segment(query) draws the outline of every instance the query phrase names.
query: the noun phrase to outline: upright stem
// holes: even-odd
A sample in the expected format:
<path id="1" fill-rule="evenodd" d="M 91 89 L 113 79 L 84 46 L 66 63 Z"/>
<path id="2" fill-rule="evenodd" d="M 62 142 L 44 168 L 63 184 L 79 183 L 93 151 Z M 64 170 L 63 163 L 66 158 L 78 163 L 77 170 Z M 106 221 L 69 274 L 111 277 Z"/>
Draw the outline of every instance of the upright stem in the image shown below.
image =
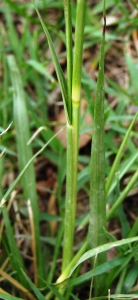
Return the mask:
<path id="1" fill-rule="evenodd" d="M 80 97 L 81 85 L 81 81 L 82 57 L 83 43 L 84 25 L 85 10 L 86 4 L 86 0 L 78 0 L 77 5 L 76 25 L 75 38 L 74 54 L 73 67 L 73 73 L 72 92 L 72 106 L 79 105 L 80 105 Z"/>
<path id="2" fill-rule="evenodd" d="M 96 95 L 95 105 L 94 112 L 94 126 L 92 142 L 92 146 L 90 166 L 90 212 L 89 235 L 89 243 L 91 248 L 95 248 L 101 245 L 106 243 L 106 238 L 103 229 L 106 225 L 106 212 L 105 189 L 105 161 L 104 138 L 104 54 L 105 32 L 106 21 L 105 16 L 105 0 L 104 2 L 104 22 L 102 40 L 101 44 L 100 57 L 98 77 Z M 103 287 L 104 283 L 103 276 L 95 277 L 95 296 L 99 296 L 103 291 Z M 98 264 L 104 263 L 106 259 L 105 253 L 99 254 L 97 260 Z"/>
<path id="3" fill-rule="evenodd" d="M 75 38 L 74 60 L 73 65 L 73 70 L 72 93 L 72 100 L 71 104 L 72 118 L 72 125 L 67 124 L 67 173 L 66 194 L 65 215 L 64 232 L 63 247 L 63 251 L 62 272 L 63 272 L 69 264 L 72 258 L 73 252 L 74 228 L 75 223 L 76 203 L 77 179 L 77 173 L 78 151 L 79 122 L 80 101 L 81 81 L 82 55 L 83 43 L 84 22 L 85 8 L 86 0 L 78 0 L 77 5 L 76 27 Z M 70 94 L 70 82 L 68 88 Z M 67 32 L 71 32 L 71 29 L 67 31 Z M 66 2 L 65 0 L 64 7 L 65 7 Z M 71 65 L 69 59 L 69 63 L 71 67 Z M 67 16 L 67 11 L 65 13 Z M 71 42 L 70 44 L 69 48 L 71 46 Z"/>
<path id="4" fill-rule="evenodd" d="M 74 207 L 74 217 L 75 219 L 76 203 L 77 181 L 77 174 L 78 154 L 78 148 L 79 128 L 80 104 L 81 84 L 82 63 L 83 40 L 84 30 L 84 23 L 86 7 L 86 0 L 78 0 L 77 5 L 76 25 L 75 38 L 74 54 L 73 67 L 73 71 L 72 92 L 72 115 L 73 135 L 73 154 L 74 172 L 73 191 L 74 199 L 73 203 Z"/>
<path id="5" fill-rule="evenodd" d="M 74 237 L 74 221 L 73 204 L 72 206 L 73 198 L 73 187 L 72 189 L 73 183 L 73 154 L 72 135 L 72 125 L 71 127 L 68 123 L 67 126 L 67 170 L 66 189 L 66 198 L 65 209 L 64 228 L 63 247 L 63 253 L 62 268 L 62 272 L 64 271 L 69 264 L 72 258 L 73 239 Z"/>

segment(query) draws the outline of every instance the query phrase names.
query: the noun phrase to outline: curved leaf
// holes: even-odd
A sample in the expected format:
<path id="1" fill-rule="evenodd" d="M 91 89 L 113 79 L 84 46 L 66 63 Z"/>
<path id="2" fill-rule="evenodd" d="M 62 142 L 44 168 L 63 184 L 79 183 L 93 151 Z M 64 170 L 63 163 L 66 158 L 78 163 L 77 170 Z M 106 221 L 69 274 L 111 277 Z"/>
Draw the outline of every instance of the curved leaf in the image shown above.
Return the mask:
<path id="1" fill-rule="evenodd" d="M 137 241 L 138 241 L 138 237 L 133 237 L 135 238 L 129 238 L 120 240 L 120 241 L 108 243 L 101 246 L 95 248 L 84 253 L 81 257 L 77 263 L 72 269 L 68 277 L 69 278 L 77 267 L 77 266 L 86 260 L 92 257 L 97 255 L 98 254 L 106 251 L 113 248 L 113 247 L 117 247 L 127 244 Z"/>
<path id="2" fill-rule="evenodd" d="M 34 2 L 35 1 L 31 1 L 34 3 L 35 9 L 36 11 L 41 24 L 47 39 L 50 50 L 52 57 L 52 58 L 56 72 L 57 76 L 59 82 L 62 95 L 63 99 L 65 112 L 67 121 L 71 126 L 70 118 L 69 120 L 68 107 L 68 92 L 66 80 L 64 76 L 63 72 L 59 63 L 58 60 L 57 56 L 55 52 L 54 47 L 52 42 L 51 37 L 47 28 L 44 23 L 38 10 Z"/>

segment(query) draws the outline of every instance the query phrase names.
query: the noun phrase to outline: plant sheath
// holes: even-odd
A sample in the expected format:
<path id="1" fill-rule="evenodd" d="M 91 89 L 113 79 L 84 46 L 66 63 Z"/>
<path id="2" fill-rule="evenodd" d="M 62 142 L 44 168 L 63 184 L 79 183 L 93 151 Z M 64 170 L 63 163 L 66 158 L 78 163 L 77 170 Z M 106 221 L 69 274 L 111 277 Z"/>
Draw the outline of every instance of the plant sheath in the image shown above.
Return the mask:
<path id="1" fill-rule="evenodd" d="M 79 125 L 80 102 L 81 84 L 81 78 L 82 60 L 83 42 L 84 26 L 85 12 L 86 0 L 78 0 L 77 3 L 76 27 L 75 34 L 74 58 L 73 61 L 72 98 L 71 102 L 72 106 L 71 108 L 72 114 L 72 122 L 71 126 L 67 121 L 67 172 L 66 193 L 65 216 L 64 231 L 63 250 L 62 273 L 69 264 L 72 258 L 73 252 L 74 229 L 75 223 L 76 204 L 77 184 L 77 174 L 78 152 L 78 147 Z"/>
<path id="2" fill-rule="evenodd" d="M 89 244 L 91 249 L 95 248 L 101 245 L 106 243 L 105 233 L 104 235 L 103 227 L 106 227 L 106 213 L 105 190 L 105 161 L 104 138 L 104 55 L 105 33 L 106 20 L 105 17 L 105 11 L 104 14 L 104 22 L 100 53 L 99 67 L 97 84 L 95 105 L 94 108 L 94 121 L 93 132 L 92 145 L 90 165 L 90 210 L 89 233 Z M 102 285 L 104 283 L 102 278 L 98 277 L 97 281 L 95 278 L 95 295 L 100 295 L 100 289 L 102 292 Z M 97 257 L 97 263 L 100 264 L 104 263 L 107 260 L 104 252 Z"/>

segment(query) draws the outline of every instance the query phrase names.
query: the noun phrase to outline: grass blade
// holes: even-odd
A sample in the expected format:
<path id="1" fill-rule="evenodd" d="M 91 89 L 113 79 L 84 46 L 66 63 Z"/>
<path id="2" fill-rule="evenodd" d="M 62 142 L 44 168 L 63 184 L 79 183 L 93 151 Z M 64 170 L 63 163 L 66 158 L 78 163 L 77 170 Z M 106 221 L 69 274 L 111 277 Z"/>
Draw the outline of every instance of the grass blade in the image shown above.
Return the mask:
<path id="1" fill-rule="evenodd" d="M 37 13 L 38 17 L 40 21 L 45 34 L 48 42 L 49 47 L 51 52 L 52 58 L 56 72 L 60 86 L 63 99 L 64 106 L 66 117 L 67 120 L 70 125 L 71 121 L 69 117 L 68 110 L 68 93 L 66 80 L 64 76 L 63 72 L 59 63 L 58 60 L 57 56 L 55 52 L 54 47 L 52 42 L 51 37 L 48 30 L 45 25 L 37 8 L 34 2 L 32 1 L 34 3 L 35 9 Z"/>
<path id="2" fill-rule="evenodd" d="M 2 300 L 25 300 L 22 298 L 14 297 L 14 296 L 6 294 L 3 294 L 5 293 L 0 291 L 0 296 Z"/>
<path id="3" fill-rule="evenodd" d="M 64 7 L 65 20 L 66 26 L 66 39 L 67 57 L 67 71 L 68 77 L 67 75 L 68 83 L 68 111 L 70 119 L 71 121 L 72 105 L 71 101 L 72 87 L 72 65 L 73 67 L 72 58 L 72 20 L 71 5 L 71 1 L 69 0 L 65 0 L 63 1 Z"/>
<path id="4" fill-rule="evenodd" d="M 25 269 L 23 262 L 23 261 L 22 257 L 15 240 L 14 235 L 13 229 L 11 225 L 9 217 L 6 206 L 4 204 L 2 211 L 4 222 L 6 229 L 10 251 L 13 255 L 10 256 L 11 262 L 11 264 L 13 268 L 16 273 L 16 277 L 19 282 L 21 282 L 24 287 L 28 288 L 28 286 L 21 272 L 21 268 L 24 269 Z"/>
<path id="5" fill-rule="evenodd" d="M 107 218 L 108 222 L 109 220 L 115 211 L 118 207 L 123 201 L 125 199 L 129 192 L 132 188 L 135 183 L 138 179 L 138 169 L 134 174 L 129 182 L 126 187 L 116 201 L 110 209 L 108 213 L 107 214 Z"/>
<path id="6" fill-rule="evenodd" d="M 6 273 L 2 270 L 0 268 L 0 273 L 2 277 L 6 279 L 8 281 L 14 286 L 22 292 L 23 292 L 26 297 L 30 300 L 35 300 L 34 296 L 29 292 L 30 291 L 25 288 L 25 287 L 12 277 Z M 21 270 L 20 268 L 20 272 L 21 274 Z M 30 286 L 27 284 L 26 284 L 26 285 Z M 25 279 L 24 281 L 26 281 Z M 23 276 L 22 277 L 23 279 Z"/>
<path id="7" fill-rule="evenodd" d="M 77 263 L 73 268 L 70 273 L 68 277 L 69 278 L 80 263 L 82 263 L 86 260 L 96 255 L 106 251 L 113 248 L 113 247 L 117 247 L 131 243 L 138 241 L 138 237 L 133 237 L 135 238 L 131 238 L 123 239 L 119 241 L 108 243 L 104 245 L 97 247 L 94 249 L 88 251 L 84 253 Z"/>
<path id="8" fill-rule="evenodd" d="M 35 295 L 36 295 L 37 299 L 41 300 L 45 300 L 45 298 L 36 286 L 24 272 L 22 269 L 22 272 L 26 280 L 30 286 Z"/>
<path id="9" fill-rule="evenodd" d="M 11 185 L 4 195 L 0 203 L 0 213 L 3 208 L 3 206 L 9 196 L 18 183 L 19 181 L 22 177 L 30 165 L 38 155 L 40 155 L 50 143 L 58 134 L 59 133 L 64 129 L 62 128 L 58 133 L 51 137 L 51 139 L 37 152 L 36 152 L 26 164 L 20 173 Z"/>
<path id="10" fill-rule="evenodd" d="M 117 169 L 119 163 L 123 154 L 123 151 L 129 137 L 134 124 L 138 116 L 138 112 L 137 112 L 130 125 L 123 140 L 121 145 L 119 149 L 117 154 L 110 172 L 106 186 L 106 194 L 108 194 L 110 188 L 115 175 L 115 173 Z"/>
<path id="11" fill-rule="evenodd" d="M 29 125 L 27 113 L 27 109 L 23 91 L 21 78 L 14 56 L 10 55 L 8 57 L 8 62 L 11 74 L 12 83 L 14 88 L 14 99 L 13 103 L 14 113 L 14 122 L 16 131 L 16 135 L 18 155 L 19 166 L 20 172 L 32 157 L 32 151 L 31 146 L 26 144 L 30 138 Z M 38 277 L 43 278 L 44 273 L 42 260 L 42 256 L 40 244 L 39 220 L 38 207 L 35 177 L 34 165 L 30 163 L 30 165 L 24 174 L 22 178 L 22 183 L 23 191 L 25 199 L 31 201 L 33 232 L 34 230 L 34 238 L 32 250 L 34 258 L 34 278 L 36 285 L 38 282 Z"/>
<path id="12" fill-rule="evenodd" d="M 73 279 L 67 283 L 66 287 L 80 285 L 80 284 L 85 282 L 85 281 L 89 280 L 94 276 L 98 275 L 110 270 L 115 267 L 120 265 L 125 259 L 124 257 L 116 257 L 118 258 L 112 259 L 113 260 L 107 262 L 102 265 L 100 265 L 94 268 L 93 270 L 89 271 L 82 275 L 74 279 Z"/>

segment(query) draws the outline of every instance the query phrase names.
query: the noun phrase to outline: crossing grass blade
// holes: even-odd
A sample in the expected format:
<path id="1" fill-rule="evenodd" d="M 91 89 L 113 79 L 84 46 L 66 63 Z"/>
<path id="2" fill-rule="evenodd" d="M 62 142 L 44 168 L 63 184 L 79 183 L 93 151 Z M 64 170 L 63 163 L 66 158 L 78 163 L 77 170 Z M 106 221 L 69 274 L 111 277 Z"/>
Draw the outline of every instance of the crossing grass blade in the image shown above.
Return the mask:
<path id="1" fill-rule="evenodd" d="M 81 284 L 88 280 L 89 280 L 94 276 L 99 275 L 108 271 L 117 266 L 121 265 L 125 259 L 124 257 L 117 257 L 113 259 L 107 262 L 106 262 L 103 264 L 96 267 L 92 270 L 89 271 L 82 275 L 77 277 L 78 278 L 72 279 L 66 284 L 66 288 L 70 286 L 76 286 Z"/>
<path id="2" fill-rule="evenodd" d="M 75 270 L 79 264 L 83 263 L 83 262 L 92 257 L 115 247 L 117 247 L 128 244 L 138 241 L 138 237 L 132 237 L 134 238 L 130 238 L 119 240 L 121 241 L 112 242 L 105 244 L 95 248 L 96 249 L 89 250 L 82 255 L 82 256 L 77 263 L 72 269 L 68 277 L 69 278 Z"/>
<path id="3" fill-rule="evenodd" d="M 30 165 L 34 160 L 37 156 L 41 154 L 51 142 L 63 129 L 63 127 L 58 133 L 51 137 L 47 143 L 37 152 L 36 152 L 26 164 L 19 174 L 9 188 L 3 196 L 3 197 L 0 203 L 0 213 L 3 208 L 4 203 L 6 202 L 11 193 L 18 183 L 22 178 L 22 177 Z"/>

